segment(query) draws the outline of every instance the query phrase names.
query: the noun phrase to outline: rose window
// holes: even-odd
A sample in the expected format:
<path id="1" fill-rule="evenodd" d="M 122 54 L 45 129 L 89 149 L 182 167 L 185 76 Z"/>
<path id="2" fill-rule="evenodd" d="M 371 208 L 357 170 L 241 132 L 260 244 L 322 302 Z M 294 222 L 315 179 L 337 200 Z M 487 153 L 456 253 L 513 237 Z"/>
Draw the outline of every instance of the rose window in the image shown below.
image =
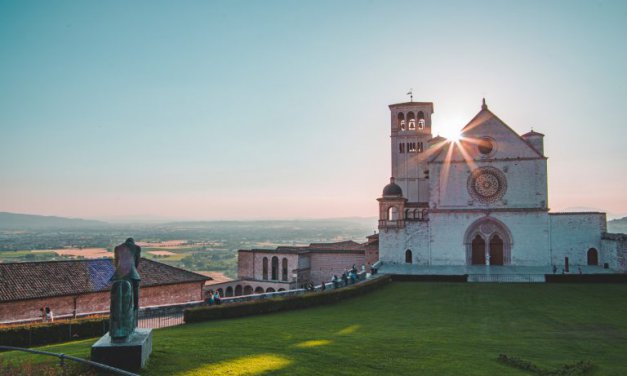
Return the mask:
<path id="1" fill-rule="evenodd" d="M 483 203 L 492 203 L 502 198 L 507 188 L 507 183 L 505 175 L 499 170 L 493 167 L 484 167 L 474 170 L 468 180 L 468 191 L 473 198 Z"/>

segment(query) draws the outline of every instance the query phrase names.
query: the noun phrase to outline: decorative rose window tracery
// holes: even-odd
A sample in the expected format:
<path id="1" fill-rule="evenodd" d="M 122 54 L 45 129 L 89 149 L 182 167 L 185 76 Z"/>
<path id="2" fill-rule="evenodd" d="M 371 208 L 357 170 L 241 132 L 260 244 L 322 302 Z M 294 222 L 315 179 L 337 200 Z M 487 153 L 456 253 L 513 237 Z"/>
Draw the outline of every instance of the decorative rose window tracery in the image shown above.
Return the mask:
<path id="1" fill-rule="evenodd" d="M 495 167 L 481 167 L 473 171 L 469 177 L 467 183 L 467 189 L 472 198 L 482 203 L 492 203 L 502 198 L 506 192 L 507 188 L 507 180 L 505 174 Z"/>

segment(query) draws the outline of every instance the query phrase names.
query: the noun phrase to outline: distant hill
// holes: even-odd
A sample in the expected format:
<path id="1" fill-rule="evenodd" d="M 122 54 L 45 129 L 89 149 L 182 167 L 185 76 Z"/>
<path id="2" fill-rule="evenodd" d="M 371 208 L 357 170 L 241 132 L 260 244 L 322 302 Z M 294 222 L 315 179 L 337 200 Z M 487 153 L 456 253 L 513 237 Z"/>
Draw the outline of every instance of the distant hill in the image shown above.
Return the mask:
<path id="1" fill-rule="evenodd" d="M 608 232 L 613 233 L 626 233 L 627 235 L 627 217 L 623 217 L 623 218 L 611 220 L 607 222 L 607 228 Z"/>
<path id="2" fill-rule="evenodd" d="M 58 229 L 76 229 L 95 228 L 109 225 L 105 222 L 72 218 L 68 218 L 52 216 L 30 215 L 4 212 L 0 212 L 0 230 L 25 230 Z"/>

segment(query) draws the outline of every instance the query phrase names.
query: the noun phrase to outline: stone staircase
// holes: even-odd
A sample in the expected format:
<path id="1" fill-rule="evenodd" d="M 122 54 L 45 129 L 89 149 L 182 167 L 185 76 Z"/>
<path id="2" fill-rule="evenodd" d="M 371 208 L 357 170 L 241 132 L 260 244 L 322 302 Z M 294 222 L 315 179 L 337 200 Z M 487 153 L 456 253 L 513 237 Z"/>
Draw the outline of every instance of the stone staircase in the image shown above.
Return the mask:
<path id="1" fill-rule="evenodd" d="M 468 282 L 481 283 L 545 283 L 545 274 L 468 274 Z"/>

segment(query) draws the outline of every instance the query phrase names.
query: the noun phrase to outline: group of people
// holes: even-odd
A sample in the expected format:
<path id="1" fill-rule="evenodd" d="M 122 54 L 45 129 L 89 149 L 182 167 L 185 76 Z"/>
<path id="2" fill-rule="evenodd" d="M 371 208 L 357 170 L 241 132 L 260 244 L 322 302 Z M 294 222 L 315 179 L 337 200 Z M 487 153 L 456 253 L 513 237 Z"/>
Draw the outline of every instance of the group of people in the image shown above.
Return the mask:
<path id="1" fill-rule="evenodd" d="M 221 304 L 221 298 L 219 292 L 216 290 L 209 290 L 207 297 L 204 301 L 210 306 L 214 304 L 219 305 Z"/>
<path id="2" fill-rule="evenodd" d="M 358 271 L 354 263 L 351 269 L 346 269 L 340 277 L 334 275 L 331 281 L 336 289 L 337 288 L 340 287 L 340 283 L 343 283 L 343 286 L 346 286 L 350 284 L 353 284 L 358 281 L 359 277 L 358 276 Z M 365 269 L 365 266 L 362 266 L 362 270 Z"/>
<path id="3" fill-rule="evenodd" d="M 556 265 L 552 265 L 552 270 L 553 274 L 556 274 L 558 270 L 557 266 Z M 578 274 L 583 274 L 583 272 L 580 266 L 578 268 Z M 565 274 L 566 272 L 565 268 L 561 268 L 561 274 Z"/>
<path id="4" fill-rule="evenodd" d="M 54 320 L 54 315 L 50 307 L 46 306 L 41 308 L 40 307 L 40 311 L 43 323 L 44 322 L 53 322 Z"/>

